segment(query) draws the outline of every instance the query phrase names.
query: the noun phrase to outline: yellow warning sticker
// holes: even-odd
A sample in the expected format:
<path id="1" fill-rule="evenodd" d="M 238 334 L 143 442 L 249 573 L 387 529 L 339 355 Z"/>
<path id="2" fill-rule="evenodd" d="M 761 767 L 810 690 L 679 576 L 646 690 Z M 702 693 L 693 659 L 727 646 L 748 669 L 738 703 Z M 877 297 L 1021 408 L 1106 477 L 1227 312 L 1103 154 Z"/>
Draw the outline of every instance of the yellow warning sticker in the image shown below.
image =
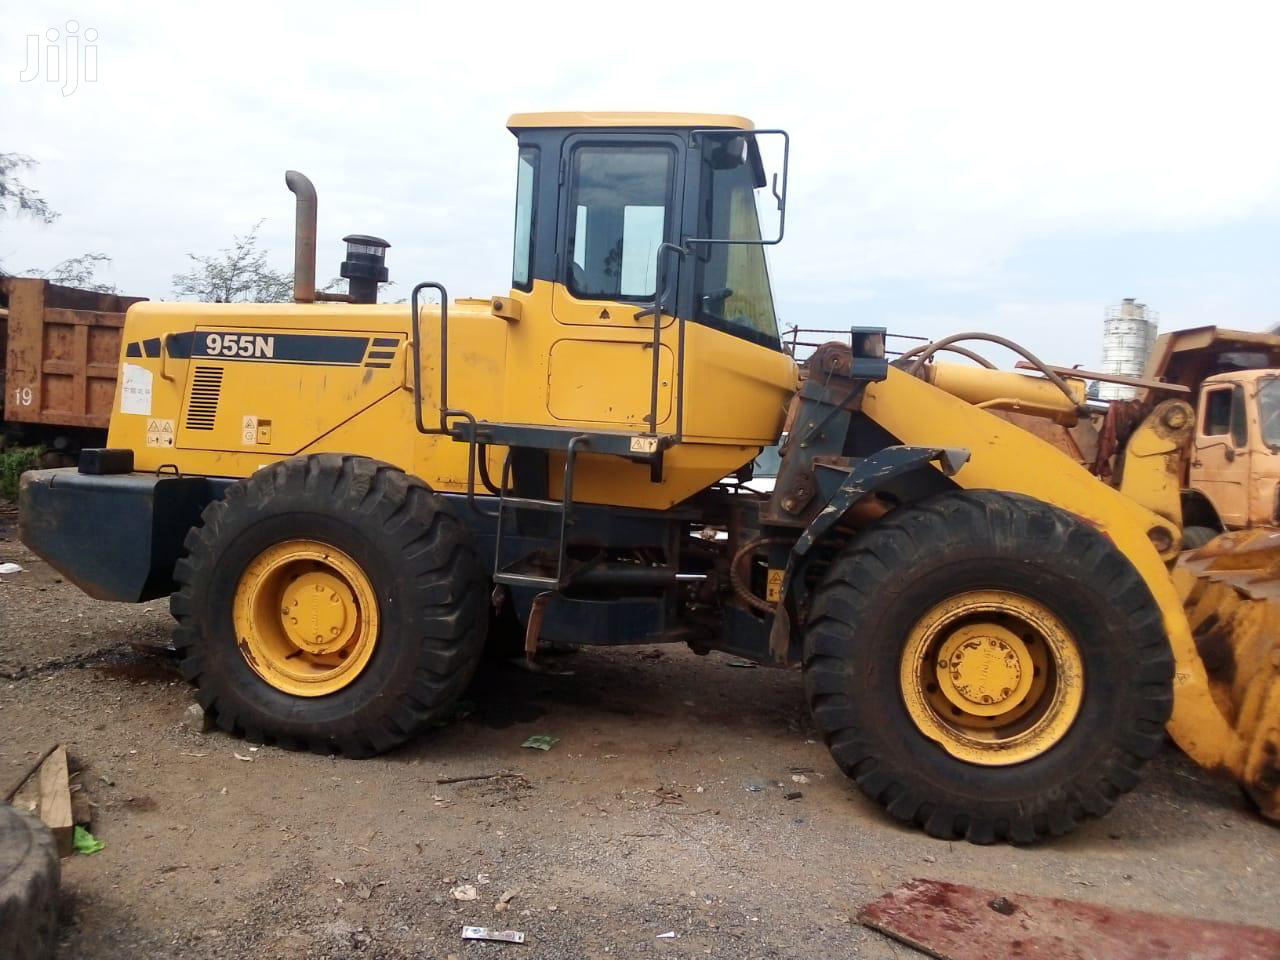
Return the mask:
<path id="1" fill-rule="evenodd" d="M 251 446 L 258 444 L 258 418 L 254 416 L 244 416 L 242 419 L 242 444 Z"/>
<path id="2" fill-rule="evenodd" d="M 145 446 L 155 448 L 172 448 L 175 444 L 175 423 L 173 419 L 157 418 L 148 418 L 146 430 Z"/>
<path id="3" fill-rule="evenodd" d="M 767 602 L 774 603 L 780 602 L 782 598 L 782 588 L 784 576 L 784 569 L 778 569 L 770 568 L 767 575 L 766 594 L 766 598 Z"/>

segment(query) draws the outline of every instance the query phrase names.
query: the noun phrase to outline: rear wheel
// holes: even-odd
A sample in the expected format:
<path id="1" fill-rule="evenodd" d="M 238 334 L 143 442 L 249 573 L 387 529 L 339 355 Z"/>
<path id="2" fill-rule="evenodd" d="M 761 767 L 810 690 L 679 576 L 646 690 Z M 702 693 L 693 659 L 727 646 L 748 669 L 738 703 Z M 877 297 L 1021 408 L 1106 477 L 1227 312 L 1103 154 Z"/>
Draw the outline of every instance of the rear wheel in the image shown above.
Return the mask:
<path id="1" fill-rule="evenodd" d="M 483 649 L 486 623 L 485 579 L 466 530 L 436 493 L 396 468 L 364 458 L 323 455 L 287 460 L 255 473 L 206 509 L 202 524 L 187 536 L 187 554 L 174 571 L 179 587 L 171 602 L 183 672 L 198 688 L 198 700 L 224 730 L 289 747 L 359 756 L 380 752 L 408 739 L 445 713 L 464 689 Z"/>
<path id="2" fill-rule="evenodd" d="M 1024 842 L 1069 832 L 1085 817 L 1100 815 L 1137 782 L 1139 769 L 1159 748 L 1172 704 L 1172 657 L 1157 607 L 1136 570 L 1108 539 L 1063 511 L 1027 497 L 985 491 L 944 495 L 897 511 L 855 539 L 832 564 L 814 598 L 805 640 L 805 685 L 813 715 L 837 762 L 867 794 L 896 816 L 940 837 Z"/>

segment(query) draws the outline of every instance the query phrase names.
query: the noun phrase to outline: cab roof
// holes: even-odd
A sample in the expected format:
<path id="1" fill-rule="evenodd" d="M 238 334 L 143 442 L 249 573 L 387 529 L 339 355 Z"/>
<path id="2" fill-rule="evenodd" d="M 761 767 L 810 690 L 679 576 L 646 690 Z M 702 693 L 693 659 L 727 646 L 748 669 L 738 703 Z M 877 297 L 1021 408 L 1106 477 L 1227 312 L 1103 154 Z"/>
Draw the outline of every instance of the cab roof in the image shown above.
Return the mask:
<path id="1" fill-rule="evenodd" d="M 723 114 L 662 112 L 568 112 L 519 113 L 511 115 L 506 125 L 512 132 L 533 128 L 587 128 L 610 127 L 643 128 L 723 128 L 743 130 L 755 129 L 752 121 L 742 116 Z"/>

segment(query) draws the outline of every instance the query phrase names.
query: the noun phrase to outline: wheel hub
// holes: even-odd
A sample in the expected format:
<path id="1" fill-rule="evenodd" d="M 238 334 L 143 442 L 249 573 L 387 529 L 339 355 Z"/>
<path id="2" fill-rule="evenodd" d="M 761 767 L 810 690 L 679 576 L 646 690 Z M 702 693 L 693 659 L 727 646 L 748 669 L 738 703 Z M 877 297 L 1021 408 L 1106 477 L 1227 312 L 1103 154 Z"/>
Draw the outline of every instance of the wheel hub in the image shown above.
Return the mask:
<path id="1" fill-rule="evenodd" d="M 995 716 L 1007 711 L 1024 698 L 1030 686 L 1034 668 L 1025 644 L 1009 629 L 994 623 L 977 623 L 958 628 L 941 646 L 936 670 L 938 686 L 949 701 L 956 706 L 977 716 Z"/>
<path id="2" fill-rule="evenodd" d="M 379 605 L 368 576 L 350 555 L 325 543 L 301 539 L 281 542 L 263 551 L 242 573 L 233 604 L 233 621 L 239 647 L 250 668 L 275 689 L 297 696 L 322 696 L 338 692 L 358 678 L 372 657 L 379 635 Z"/>
<path id="3" fill-rule="evenodd" d="M 1060 742 L 1072 725 L 1083 703 L 1083 664 L 1078 644 L 1063 622 L 1042 602 L 1003 590 L 975 590 L 950 596 L 926 611 L 906 636 L 900 667 L 900 688 L 907 713 L 920 731 L 953 757 L 980 765 L 1008 765 L 1033 759 Z"/>
<path id="4" fill-rule="evenodd" d="M 355 629 L 357 616 L 354 597 L 349 587 L 329 571 L 315 571 L 301 576 L 283 590 L 282 622 L 288 638 L 301 649 L 313 654 L 324 654 L 338 651 L 346 645 Z"/>

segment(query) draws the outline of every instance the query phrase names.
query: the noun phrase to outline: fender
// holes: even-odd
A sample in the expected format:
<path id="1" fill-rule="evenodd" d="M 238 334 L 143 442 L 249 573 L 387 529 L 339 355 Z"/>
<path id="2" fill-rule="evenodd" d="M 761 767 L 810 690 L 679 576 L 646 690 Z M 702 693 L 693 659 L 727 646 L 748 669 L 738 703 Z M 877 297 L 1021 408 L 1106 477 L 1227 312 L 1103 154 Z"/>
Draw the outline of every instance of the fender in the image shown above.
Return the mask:
<path id="1" fill-rule="evenodd" d="M 969 451 L 952 448 L 907 446 L 899 445 L 884 448 L 845 467 L 829 464 L 818 464 L 818 469 L 826 471 L 847 471 L 833 494 L 792 545 L 788 553 L 781 584 L 780 596 L 769 638 L 770 651 L 777 662 L 785 661 L 790 644 L 790 617 L 787 611 L 788 602 L 799 607 L 807 594 L 803 574 L 810 558 L 809 551 L 840 519 L 857 500 L 882 488 L 903 475 L 918 470 L 930 469 L 930 464 L 936 463 L 945 476 L 952 477 L 969 459 Z"/>

